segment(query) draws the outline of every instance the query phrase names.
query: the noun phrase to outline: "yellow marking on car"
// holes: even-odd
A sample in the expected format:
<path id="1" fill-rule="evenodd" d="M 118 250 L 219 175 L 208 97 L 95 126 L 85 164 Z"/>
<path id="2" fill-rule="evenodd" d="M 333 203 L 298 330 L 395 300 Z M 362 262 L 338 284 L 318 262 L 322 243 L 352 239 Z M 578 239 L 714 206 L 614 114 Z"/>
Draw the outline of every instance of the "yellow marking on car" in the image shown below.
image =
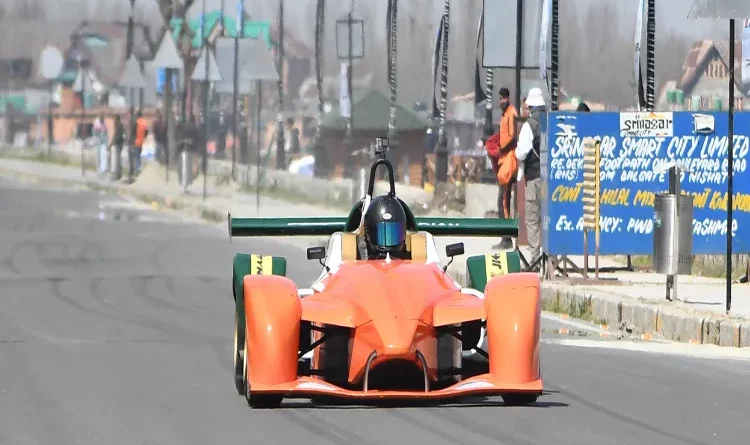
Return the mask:
<path id="1" fill-rule="evenodd" d="M 272 256 L 251 255 L 250 262 L 250 275 L 272 275 Z"/>
<path id="2" fill-rule="evenodd" d="M 499 253 L 495 254 L 491 254 L 485 255 L 485 263 L 486 277 L 487 281 L 494 277 L 507 274 L 508 272 L 508 264 L 507 255 L 504 253 Z"/>

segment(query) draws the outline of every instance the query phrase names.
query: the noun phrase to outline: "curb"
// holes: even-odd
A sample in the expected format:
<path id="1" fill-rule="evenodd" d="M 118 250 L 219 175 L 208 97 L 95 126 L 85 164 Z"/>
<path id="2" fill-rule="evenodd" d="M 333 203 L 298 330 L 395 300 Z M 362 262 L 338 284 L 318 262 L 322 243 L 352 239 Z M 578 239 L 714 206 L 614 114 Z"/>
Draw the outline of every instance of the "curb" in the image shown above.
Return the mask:
<path id="1" fill-rule="evenodd" d="M 644 338 L 657 338 L 677 342 L 695 344 L 706 344 L 729 347 L 750 347 L 750 321 L 746 321 L 725 317 L 720 314 L 710 315 L 695 313 L 690 313 L 679 308 L 646 303 L 613 295 L 603 291 L 578 289 L 574 286 L 556 283 L 542 283 L 542 304 L 562 309 L 566 313 L 578 311 L 587 313 L 598 323 L 615 326 Z"/>
<path id="2" fill-rule="evenodd" d="M 750 321 L 730 318 L 721 314 L 710 314 L 692 313 L 673 307 L 647 303 L 611 294 L 601 290 L 581 289 L 564 282 L 542 282 L 541 298 L 543 307 L 552 312 L 561 313 L 580 319 L 583 313 L 595 323 L 619 328 L 644 339 L 659 339 L 683 343 L 712 345 L 728 347 L 750 347 Z M 458 282 L 465 283 L 465 271 L 450 271 Z"/>

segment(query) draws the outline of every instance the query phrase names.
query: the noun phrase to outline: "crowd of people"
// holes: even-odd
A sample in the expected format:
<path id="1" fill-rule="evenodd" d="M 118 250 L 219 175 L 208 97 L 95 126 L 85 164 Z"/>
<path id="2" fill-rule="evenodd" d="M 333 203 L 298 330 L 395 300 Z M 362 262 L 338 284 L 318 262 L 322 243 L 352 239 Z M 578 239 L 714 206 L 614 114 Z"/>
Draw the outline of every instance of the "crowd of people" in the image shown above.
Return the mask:
<path id="1" fill-rule="evenodd" d="M 512 193 L 520 180 L 525 184 L 523 202 L 525 213 L 525 221 L 528 243 L 531 253 L 531 264 L 538 264 L 536 260 L 542 255 L 541 240 L 542 217 L 541 212 L 542 201 L 540 144 L 541 138 L 539 115 L 547 109 L 545 99 L 541 88 L 531 88 L 522 102 L 522 109 L 520 113 L 511 102 L 509 89 L 504 87 L 499 89 L 499 104 L 502 112 L 497 130 L 484 144 L 498 183 L 498 215 L 502 218 L 515 218 L 515 212 L 512 205 Z M 508 249 L 513 245 L 510 239 L 504 239 L 495 248 Z M 581 101 L 576 111 L 589 111 L 588 106 Z M 519 129 L 519 117 L 525 119 Z"/>

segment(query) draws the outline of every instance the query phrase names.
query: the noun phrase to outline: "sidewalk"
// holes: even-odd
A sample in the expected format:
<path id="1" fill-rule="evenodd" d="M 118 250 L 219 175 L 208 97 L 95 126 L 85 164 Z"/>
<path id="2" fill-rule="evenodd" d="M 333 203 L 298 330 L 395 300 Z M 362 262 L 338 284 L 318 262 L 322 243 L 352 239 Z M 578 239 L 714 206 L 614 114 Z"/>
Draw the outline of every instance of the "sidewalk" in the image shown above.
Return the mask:
<path id="1" fill-rule="evenodd" d="M 562 313 L 640 335 L 645 339 L 661 339 L 682 342 L 741 347 L 750 347 L 750 284 L 734 284 L 732 314 L 728 315 L 724 312 L 725 280 L 700 277 L 677 277 L 678 301 L 668 302 L 665 298 L 665 277 L 652 273 L 623 272 L 601 273 L 599 282 L 577 278 L 548 280 L 543 282 L 543 310 Z M 144 164 L 144 170 L 134 184 L 114 183 L 89 171 L 81 178 L 81 168 L 5 158 L 0 160 L 0 174 L 12 173 L 78 184 L 85 183 L 88 187 L 114 191 L 217 222 L 226 220 L 227 212 L 244 217 L 327 216 L 341 215 L 346 212 L 339 208 L 329 208 L 290 202 L 265 196 L 260 196 L 260 212 L 256 212 L 256 197 L 239 191 L 234 185 L 216 185 L 216 179 L 209 177 L 206 201 L 202 199 L 202 177 L 196 180 L 185 195 L 177 183 L 176 174 L 171 173 L 169 183 L 165 182 L 163 168 L 154 163 Z M 466 257 L 494 252 L 491 246 L 498 241 L 485 238 L 441 238 L 436 238 L 438 253 L 443 255 L 446 245 L 456 242 L 464 242 Z M 302 248 L 326 243 L 323 238 L 300 237 L 275 239 Z M 465 262 L 458 259 L 448 267 L 448 272 L 460 282 L 465 283 Z M 600 258 L 600 267 L 622 267 L 619 263 L 611 259 Z M 583 264 L 582 258 L 571 257 L 579 267 Z"/>

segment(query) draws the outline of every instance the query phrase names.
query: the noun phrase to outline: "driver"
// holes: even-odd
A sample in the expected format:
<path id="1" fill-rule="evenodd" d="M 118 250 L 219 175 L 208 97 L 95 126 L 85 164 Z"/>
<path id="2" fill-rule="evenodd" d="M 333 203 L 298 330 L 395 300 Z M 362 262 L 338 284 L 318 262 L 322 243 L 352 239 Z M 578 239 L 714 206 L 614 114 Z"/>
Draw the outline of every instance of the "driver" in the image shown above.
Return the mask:
<path id="1" fill-rule="evenodd" d="M 403 207 L 397 198 L 389 194 L 373 198 L 364 216 L 364 233 L 368 259 L 385 259 L 388 254 L 390 258 L 409 259 L 405 241 L 406 235 L 406 214 Z"/>

